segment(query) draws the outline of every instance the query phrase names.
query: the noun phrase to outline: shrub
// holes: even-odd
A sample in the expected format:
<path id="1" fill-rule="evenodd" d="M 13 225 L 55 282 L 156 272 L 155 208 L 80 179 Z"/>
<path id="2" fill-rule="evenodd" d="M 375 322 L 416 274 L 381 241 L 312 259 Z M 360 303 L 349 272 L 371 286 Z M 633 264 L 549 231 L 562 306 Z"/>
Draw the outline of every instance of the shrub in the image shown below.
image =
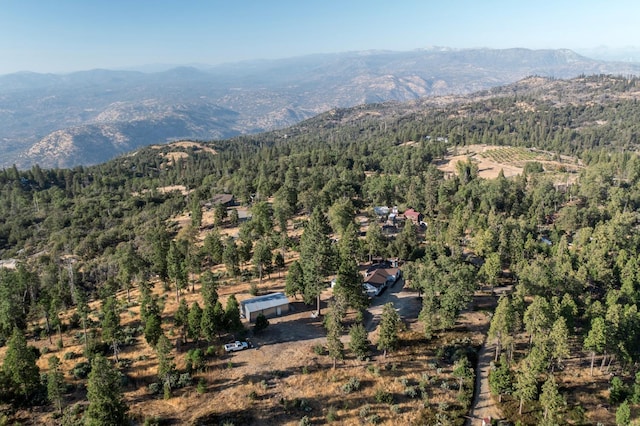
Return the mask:
<path id="1" fill-rule="evenodd" d="M 257 296 L 258 294 L 258 286 L 256 282 L 254 281 L 252 281 L 250 285 L 250 289 L 249 291 L 251 296 Z"/>
<path id="2" fill-rule="evenodd" d="M 311 422 L 308 416 L 305 416 L 300 420 L 299 425 L 302 426 L 310 426 L 311 424 Z"/>
<path id="3" fill-rule="evenodd" d="M 149 417 L 144 419 L 144 421 L 143 425 L 146 426 L 160 426 L 168 423 L 161 417 L 153 416 L 154 417 Z"/>
<path id="4" fill-rule="evenodd" d="M 381 419 L 379 415 L 377 414 L 373 414 L 368 418 L 368 422 L 371 424 L 379 424 L 381 421 Z"/>
<path id="5" fill-rule="evenodd" d="M 382 389 L 378 389 L 375 394 L 374 398 L 375 398 L 376 402 L 381 403 L 392 404 L 394 401 L 393 395 L 390 393 Z"/>
<path id="6" fill-rule="evenodd" d="M 269 322 L 266 318 L 261 312 L 257 317 L 254 326 L 254 331 L 255 333 L 259 333 L 266 329 L 268 327 L 269 323 Z"/>
<path id="7" fill-rule="evenodd" d="M 313 352 L 317 355 L 324 355 L 325 351 L 325 349 L 323 345 L 321 344 L 315 344 L 313 348 Z"/>
<path id="8" fill-rule="evenodd" d="M 352 377 L 342 387 L 342 391 L 346 394 L 348 394 L 352 392 L 357 391 L 360 389 L 360 380 L 356 377 Z"/>
<path id="9" fill-rule="evenodd" d="M 330 406 L 327 413 L 326 418 L 327 422 L 332 422 L 337 420 L 337 412 L 335 408 L 336 407 Z"/>
<path id="10" fill-rule="evenodd" d="M 198 370 L 202 369 L 205 360 L 203 351 L 198 348 L 196 349 L 192 349 L 188 351 L 186 358 L 188 363 L 193 369 Z"/>
<path id="11" fill-rule="evenodd" d="M 196 391 L 199 393 L 197 394 L 202 394 L 206 393 L 206 381 L 202 378 L 200 378 L 197 384 Z"/>
<path id="12" fill-rule="evenodd" d="M 370 411 L 370 406 L 371 405 L 367 404 L 360 409 L 359 414 L 360 418 L 365 418 L 369 415 Z"/>
<path id="13" fill-rule="evenodd" d="M 106 356 L 110 353 L 111 349 L 109 344 L 99 341 L 95 339 L 89 339 L 87 347 L 85 351 L 85 357 L 88 359 L 92 359 L 96 355 L 100 354 Z"/>
<path id="14" fill-rule="evenodd" d="M 192 384 L 192 379 L 190 374 L 188 373 L 184 373 L 179 376 L 176 386 L 177 388 L 181 388 L 186 387 Z"/>
<path id="15" fill-rule="evenodd" d="M 418 396 L 418 392 L 415 386 L 407 386 L 404 391 L 404 394 L 408 397 L 412 399 L 416 398 Z"/>
<path id="16" fill-rule="evenodd" d="M 544 168 L 542 164 L 540 162 L 536 161 L 528 161 L 530 162 L 526 162 L 524 168 L 524 172 L 527 174 L 540 173 L 544 172 Z"/>
<path id="17" fill-rule="evenodd" d="M 69 328 L 71 329 L 75 329 L 79 327 L 80 325 L 81 319 L 80 315 L 76 312 L 73 312 L 71 316 L 69 318 Z"/>
<path id="18" fill-rule="evenodd" d="M 88 375 L 91 370 L 91 365 L 87 362 L 81 362 L 77 364 L 76 365 L 72 371 L 72 375 L 77 379 L 85 379 L 89 376 Z"/>
<path id="19" fill-rule="evenodd" d="M 253 390 L 247 395 L 248 399 L 252 400 L 252 401 L 257 399 L 258 396 L 256 391 L 254 390 Z"/>
<path id="20" fill-rule="evenodd" d="M 149 393 L 153 395 L 159 395 L 162 388 L 162 386 L 160 383 L 156 382 L 149 384 L 147 388 Z"/>
<path id="21" fill-rule="evenodd" d="M 72 351 L 68 351 L 70 352 L 66 352 L 63 356 L 63 359 L 66 360 L 70 360 L 74 359 L 78 357 L 78 355 Z"/>
<path id="22" fill-rule="evenodd" d="M 379 376 L 380 374 L 380 368 L 372 364 L 371 364 L 367 366 L 367 371 L 376 376 Z"/>
<path id="23" fill-rule="evenodd" d="M 624 383 L 619 377 L 616 376 L 611 379 L 610 394 L 610 402 L 613 404 L 617 404 L 626 399 L 627 395 L 627 389 Z"/>

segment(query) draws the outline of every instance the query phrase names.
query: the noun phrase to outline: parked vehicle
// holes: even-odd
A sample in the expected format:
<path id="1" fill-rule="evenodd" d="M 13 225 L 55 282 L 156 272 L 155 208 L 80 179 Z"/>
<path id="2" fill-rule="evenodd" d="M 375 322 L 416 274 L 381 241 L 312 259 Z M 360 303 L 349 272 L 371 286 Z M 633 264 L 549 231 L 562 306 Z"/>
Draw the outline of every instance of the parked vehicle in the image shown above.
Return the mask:
<path id="1" fill-rule="evenodd" d="M 236 342 L 229 343 L 224 345 L 225 352 L 232 352 L 244 350 L 249 348 L 249 344 L 247 342 L 235 341 Z"/>

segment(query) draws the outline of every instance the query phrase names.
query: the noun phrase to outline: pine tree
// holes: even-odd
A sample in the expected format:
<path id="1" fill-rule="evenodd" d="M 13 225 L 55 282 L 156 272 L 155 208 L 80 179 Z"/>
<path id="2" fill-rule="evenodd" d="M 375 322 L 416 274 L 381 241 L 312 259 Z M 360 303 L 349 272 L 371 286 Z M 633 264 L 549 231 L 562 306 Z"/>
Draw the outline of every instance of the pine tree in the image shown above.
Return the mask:
<path id="1" fill-rule="evenodd" d="M 135 275 L 139 273 L 142 261 L 138 255 L 134 247 L 131 243 L 121 243 L 116 250 L 116 255 L 118 259 L 118 279 L 122 287 L 125 288 L 127 295 L 127 302 L 130 303 L 130 295 L 131 283 Z"/>
<path id="2" fill-rule="evenodd" d="M 543 417 L 545 424 L 553 425 L 557 423 L 562 408 L 566 403 L 564 397 L 559 393 L 557 384 L 553 375 L 550 375 L 546 382 L 542 385 L 542 392 L 539 399 L 541 405 L 544 410 Z"/>
<path id="3" fill-rule="evenodd" d="M 215 276 L 209 271 L 205 271 L 201 276 L 200 280 L 201 282 L 201 291 L 203 299 L 203 302 L 205 305 L 210 304 L 213 306 L 218 300 L 219 296 L 217 291 L 218 283 Z"/>
<path id="4" fill-rule="evenodd" d="M 174 322 L 176 326 L 180 330 L 181 336 L 182 341 L 185 342 L 189 327 L 189 308 L 185 299 L 181 298 L 179 306 L 174 317 Z"/>
<path id="5" fill-rule="evenodd" d="M 590 375 L 593 376 L 593 370 L 596 353 L 602 353 L 606 348 L 607 337 L 605 320 L 601 317 L 596 317 L 591 322 L 591 328 L 584 342 L 584 348 L 591 351 L 591 362 Z"/>
<path id="6" fill-rule="evenodd" d="M 262 283 L 263 274 L 265 270 L 269 270 L 271 266 L 272 257 L 272 253 L 271 249 L 267 240 L 263 238 L 259 240 L 256 244 L 254 249 L 253 260 L 254 265 L 258 272 L 259 279 L 259 283 Z"/>
<path id="7" fill-rule="evenodd" d="M 543 296 L 535 296 L 531 304 L 527 308 L 524 315 L 524 322 L 526 331 L 530 333 L 530 344 L 538 334 L 549 329 L 551 324 L 550 323 L 551 315 L 549 303 Z"/>
<path id="8" fill-rule="evenodd" d="M 223 331 L 225 323 L 225 314 L 220 301 L 216 301 L 215 305 L 207 304 L 202 312 L 201 325 L 201 333 L 207 341 L 211 342 L 215 334 L 219 335 Z"/>
<path id="9" fill-rule="evenodd" d="M 392 302 L 390 302 L 384 305 L 381 317 L 379 338 L 378 343 L 378 349 L 384 351 L 383 357 L 386 357 L 387 353 L 396 349 L 398 342 L 398 330 L 400 323 L 400 318 Z"/>
<path id="10" fill-rule="evenodd" d="M 11 381 L 16 392 L 20 394 L 26 398 L 34 391 L 36 390 L 40 382 L 39 369 L 36 363 L 37 358 L 36 353 L 28 346 L 24 335 L 21 330 L 15 327 L 9 340 L 7 349 L 2 367 L 3 372 Z"/>
<path id="11" fill-rule="evenodd" d="M 640 403 L 640 372 L 636 372 L 635 378 L 631 393 L 630 400 L 633 404 L 637 404 Z"/>
<path id="12" fill-rule="evenodd" d="M 114 296 L 110 296 L 105 300 L 103 301 L 102 310 L 103 315 L 102 326 L 102 340 L 111 346 L 117 363 L 118 361 L 119 346 L 122 338 L 122 332 L 120 324 L 120 315 L 117 301 Z"/>
<path id="13" fill-rule="evenodd" d="M 171 395 L 171 390 L 172 378 L 175 374 L 175 366 L 173 359 L 170 355 L 172 349 L 172 345 L 168 338 L 163 333 L 159 339 L 156 348 L 158 360 L 158 370 L 157 368 L 158 377 L 163 385 L 163 387 L 165 398 L 169 398 Z"/>
<path id="14" fill-rule="evenodd" d="M 187 269 L 186 256 L 175 241 L 171 241 L 167 255 L 167 269 L 168 277 L 174 282 L 176 294 L 176 301 L 179 302 L 180 298 L 180 291 L 186 287 L 187 283 Z"/>
<path id="15" fill-rule="evenodd" d="M 513 318 L 514 314 L 508 297 L 503 295 L 499 299 L 498 304 L 492 317 L 488 334 L 488 339 L 496 341 L 496 349 L 494 361 L 497 362 L 499 358 L 502 348 L 502 346 L 509 337 L 510 328 L 513 322 Z"/>
<path id="16" fill-rule="evenodd" d="M 201 334 L 201 324 L 202 320 L 203 312 L 200 306 L 197 302 L 194 302 L 191 307 L 189 311 L 188 320 L 188 335 L 196 344 Z"/>
<path id="17" fill-rule="evenodd" d="M 344 358 L 344 346 L 341 340 L 343 329 L 341 314 L 340 310 L 333 305 L 330 309 L 328 314 L 325 319 L 325 326 L 327 333 L 327 347 L 329 354 L 333 361 L 333 368 L 335 369 L 337 360 Z"/>
<path id="18" fill-rule="evenodd" d="M 366 252 L 369 256 L 369 261 L 371 261 L 373 256 L 385 256 L 387 249 L 387 243 L 386 239 L 377 223 L 370 223 L 367 230 L 365 240 Z"/>
<path id="19" fill-rule="evenodd" d="M 350 338 L 349 348 L 354 354 L 357 358 L 361 360 L 365 359 L 369 351 L 370 342 L 368 339 L 368 334 L 363 324 L 359 322 L 352 325 L 349 332 Z"/>
<path id="20" fill-rule="evenodd" d="M 239 261 L 240 263 L 240 258 L 235 240 L 229 235 L 225 243 L 223 254 L 223 261 L 225 265 L 228 276 L 234 277 L 238 276 L 240 272 Z"/>
<path id="21" fill-rule="evenodd" d="M 76 310 L 80 317 L 82 322 L 83 332 L 83 340 L 85 348 L 86 352 L 88 348 L 88 339 L 87 330 L 88 316 L 90 312 L 90 309 L 87 301 L 87 297 L 85 293 L 76 289 Z"/>
<path id="22" fill-rule="evenodd" d="M 328 215 L 329 215 L 331 226 L 336 233 L 342 236 L 348 227 L 353 224 L 355 217 L 355 209 L 352 201 L 348 198 L 344 197 L 337 200 L 329 209 Z"/>
<path id="23" fill-rule="evenodd" d="M 161 323 L 162 324 L 161 312 L 155 297 L 152 297 L 147 307 L 145 315 L 142 319 L 144 326 L 144 335 L 147 342 L 151 347 L 155 347 L 158 339 L 162 333 Z"/>
<path id="24" fill-rule="evenodd" d="M 513 379 L 511 371 L 507 362 L 507 357 L 503 354 L 501 357 L 500 362 L 498 367 L 490 372 L 489 380 L 489 384 L 491 391 L 494 395 L 498 395 L 498 401 L 502 403 L 502 395 L 510 395 L 513 391 Z"/>
<path id="25" fill-rule="evenodd" d="M 304 279 L 302 267 L 300 266 L 300 262 L 297 260 L 290 265 L 285 281 L 285 294 L 288 296 L 292 296 L 297 297 L 298 294 L 302 294 L 304 291 Z"/>
<path id="26" fill-rule="evenodd" d="M 324 287 L 324 278 L 333 270 L 334 258 L 333 251 L 329 237 L 331 230 L 327 222 L 326 217 L 319 208 L 315 208 L 306 226 L 300 240 L 300 262 L 303 272 L 304 287 L 303 294 L 306 303 L 311 303 L 312 299 L 317 299 L 317 312 L 320 313 L 320 296 L 321 292 Z"/>
<path id="27" fill-rule="evenodd" d="M 630 425 L 631 421 L 631 411 L 630 407 L 629 402 L 625 400 L 618 408 L 616 411 L 616 426 L 626 426 Z"/>
<path id="28" fill-rule="evenodd" d="M 350 222 L 342 235 L 338 243 L 338 254 L 342 263 L 346 259 L 350 258 L 356 261 L 359 261 L 362 251 L 362 247 L 361 242 L 358 236 L 358 232 L 355 224 Z"/>
<path id="29" fill-rule="evenodd" d="M 191 210 L 191 223 L 192 227 L 196 228 L 196 229 L 200 227 L 202 223 L 203 214 L 202 210 L 202 206 L 201 206 L 199 197 L 196 194 L 192 199 L 190 204 Z"/>
<path id="30" fill-rule="evenodd" d="M 469 361 L 466 356 L 462 356 L 454 365 L 452 373 L 453 376 L 459 379 L 459 392 L 463 393 L 464 389 L 464 385 L 465 381 L 472 381 L 474 375 L 473 370 Z"/>
<path id="31" fill-rule="evenodd" d="M 88 378 L 87 387 L 87 397 L 89 404 L 85 414 L 85 424 L 88 426 L 103 426 L 122 425 L 127 424 L 127 413 L 128 409 L 121 390 L 121 381 L 119 373 L 113 368 L 107 359 L 98 354 L 93 359 L 91 365 L 91 371 Z"/>
<path id="32" fill-rule="evenodd" d="M 334 289 L 334 294 L 342 296 L 349 306 L 358 311 L 365 309 L 368 304 L 368 300 L 363 291 L 363 279 L 361 274 L 359 273 L 357 263 L 353 257 L 345 257 L 342 261 L 337 273 L 336 282 Z"/>
<path id="33" fill-rule="evenodd" d="M 64 377 L 62 371 L 60 371 L 60 359 L 54 355 L 49 358 L 48 363 L 49 371 L 47 374 L 47 395 L 50 402 L 54 404 L 59 413 L 62 414 L 62 406 L 64 390 L 65 390 Z"/>
<path id="34" fill-rule="evenodd" d="M 256 318 L 254 325 L 254 333 L 259 333 L 264 330 L 269 326 L 269 322 L 268 320 L 262 312 L 260 312 Z"/>
<path id="35" fill-rule="evenodd" d="M 230 225 L 234 227 L 238 225 L 239 221 L 239 214 L 237 209 L 233 208 L 231 208 L 229 214 L 229 219 Z"/>
<path id="36" fill-rule="evenodd" d="M 480 277 L 491 287 L 495 287 L 498 283 L 498 279 L 502 271 L 500 256 L 499 252 L 493 252 L 486 256 L 485 260 L 480 269 L 479 272 Z"/>
<path id="37" fill-rule="evenodd" d="M 220 234 L 218 230 L 214 229 L 212 232 L 208 233 L 204 240 L 203 247 L 204 252 L 206 257 L 208 257 L 212 265 L 217 265 L 223 262 L 223 258 L 224 246 L 222 242 Z"/>
<path id="38" fill-rule="evenodd" d="M 534 372 L 525 366 L 519 370 L 516 379 L 516 394 L 520 400 L 519 409 L 519 414 L 522 415 L 522 410 L 525 402 L 535 400 L 537 393 L 537 380 Z"/>
<path id="39" fill-rule="evenodd" d="M 223 224 L 228 215 L 227 208 L 224 204 L 218 203 L 214 205 L 214 223 L 219 227 Z"/>
<path id="40" fill-rule="evenodd" d="M 201 330 L 201 334 L 207 342 L 212 342 L 216 329 L 215 322 L 214 305 L 206 304 L 202 312 L 200 330 Z"/>
<path id="41" fill-rule="evenodd" d="M 228 297 L 226 304 L 225 311 L 225 321 L 226 325 L 230 331 L 234 332 L 238 332 L 244 329 L 240 316 L 240 309 L 239 304 L 234 294 L 233 294 Z"/>
<path id="42" fill-rule="evenodd" d="M 163 223 L 159 222 L 152 228 L 155 230 L 150 237 L 153 250 L 152 257 L 152 269 L 160 278 L 165 284 L 169 276 L 168 273 L 167 256 L 170 246 L 171 238 Z"/>
<path id="43" fill-rule="evenodd" d="M 560 316 L 554 323 L 549 334 L 549 339 L 551 346 L 551 357 L 555 360 L 555 364 L 561 365 L 562 360 L 568 358 L 570 354 L 569 343 L 568 341 L 569 337 L 569 333 L 565 318 Z"/>

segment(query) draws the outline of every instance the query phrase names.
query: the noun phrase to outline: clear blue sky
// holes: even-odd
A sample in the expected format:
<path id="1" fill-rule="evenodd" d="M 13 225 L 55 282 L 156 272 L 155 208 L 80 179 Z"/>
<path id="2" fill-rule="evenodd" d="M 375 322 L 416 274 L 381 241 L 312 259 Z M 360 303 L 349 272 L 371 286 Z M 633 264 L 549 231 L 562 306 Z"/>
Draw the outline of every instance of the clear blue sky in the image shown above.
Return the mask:
<path id="1" fill-rule="evenodd" d="M 123 68 L 155 63 L 182 64 L 199 63 L 212 65 L 240 60 L 282 58 L 308 54 L 377 49 L 410 50 L 431 46 L 507 48 L 511 47 L 540 48 L 588 48 L 600 46 L 623 47 L 640 45 L 640 3 L 636 0 L 583 1 L 517 0 L 323 0 L 197 0 L 0 0 L 0 74 L 24 70 L 40 72 L 62 72 L 98 68 Z"/>

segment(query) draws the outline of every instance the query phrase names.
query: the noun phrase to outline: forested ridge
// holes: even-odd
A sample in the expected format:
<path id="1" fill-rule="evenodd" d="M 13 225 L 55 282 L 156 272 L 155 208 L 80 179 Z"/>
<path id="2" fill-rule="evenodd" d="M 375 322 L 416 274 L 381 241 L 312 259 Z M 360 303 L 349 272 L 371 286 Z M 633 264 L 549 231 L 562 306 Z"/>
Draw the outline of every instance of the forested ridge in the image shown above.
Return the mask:
<path id="1" fill-rule="evenodd" d="M 210 342 L 238 328 L 237 302 L 222 308 L 212 282 L 246 276 L 262 279 L 264 270 L 278 267 L 277 255 L 289 250 L 300 253 L 299 278 L 287 280 L 288 294 L 301 293 L 310 304 L 326 277 L 336 273 L 348 284 L 354 265 L 370 256 L 397 257 L 405 261 L 407 284 L 421 292 L 424 333 L 426 340 L 452 327 L 478 288 L 511 286 L 493 314 L 487 341 L 496 344 L 496 367 L 491 390 L 516 406 L 503 407 L 510 418 L 530 424 L 588 424 L 593 419 L 578 387 L 565 376 L 568 360 L 583 357 L 601 386 L 605 371 L 613 376 L 607 402 L 618 424 L 626 424 L 640 402 L 640 313 L 640 292 L 638 212 L 640 205 L 640 161 L 638 154 L 640 79 L 623 77 L 585 76 L 570 81 L 535 78 L 466 97 L 430 99 L 403 104 L 389 103 L 334 110 L 287 129 L 227 140 L 150 147 L 97 166 L 63 169 L 0 170 L 0 259 L 16 259 L 17 269 L 0 269 L 0 340 L 7 346 L 1 375 L 0 399 L 17 407 L 52 404 L 64 410 L 63 384 L 51 364 L 44 382 L 38 376 L 25 339 L 53 338 L 67 328 L 84 332 L 89 394 L 110 394 L 118 416 L 126 405 L 102 355 L 116 357 L 127 341 L 118 331 L 116 291 L 140 288 L 145 340 L 166 360 L 172 345 L 154 323 L 167 321 L 149 289 L 157 281 L 178 300 L 197 279 L 202 286 L 204 311 L 187 307 L 170 319 L 185 341 L 202 338 Z M 446 176 L 437 166 L 449 155 L 476 143 L 547 151 L 560 165 L 553 170 L 532 161 L 521 176 L 481 179 L 474 158 L 458 163 L 456 176 Z M 369 229 L 359 240 L 354 220 L 356 212 L 367 215 L 380 204 L 423 212 L 426 229 L 408 225 L 392 239 Z M 251 211 L 254 218 L 241 224 L 238 238 L 223 238 L 216 228 L 202 228 L 204 205 L 221 192 L 231 194 Z M 165 392 L 179 386 L 169 359 L 157 374 Z M 318 248 L 329 233 L 339 237 L 338 247 L 328 248 L 325 261 L 318 260 Z M 301 238 L 286 234 L 287 225 L 302 214 L 306 224 Z M 100 323 L 88 321 L 88 302 L 101 300 Z M 95 397 L 84 417 L 98 424 L 103 413 Z M 217 223 L 239 221 L 214 205 Z M 345 290 L 346 306 L 362 310 L 362 303 Z M 226 276 L 210 276 L 214 265 L 225 265 Z M 175 217 L 188 213 L 190 226 L 179 227 Z M 344 348 L 337 346 L 331 354 L 335 364 Z M 98 384 L 111 388 L 96 392 Z M 533 409 L 521 410 L 531 400 Z M 87 324 L 94 334 L 87 339 Z M 342 329 L 327 327 L 339 335 Z"/>

